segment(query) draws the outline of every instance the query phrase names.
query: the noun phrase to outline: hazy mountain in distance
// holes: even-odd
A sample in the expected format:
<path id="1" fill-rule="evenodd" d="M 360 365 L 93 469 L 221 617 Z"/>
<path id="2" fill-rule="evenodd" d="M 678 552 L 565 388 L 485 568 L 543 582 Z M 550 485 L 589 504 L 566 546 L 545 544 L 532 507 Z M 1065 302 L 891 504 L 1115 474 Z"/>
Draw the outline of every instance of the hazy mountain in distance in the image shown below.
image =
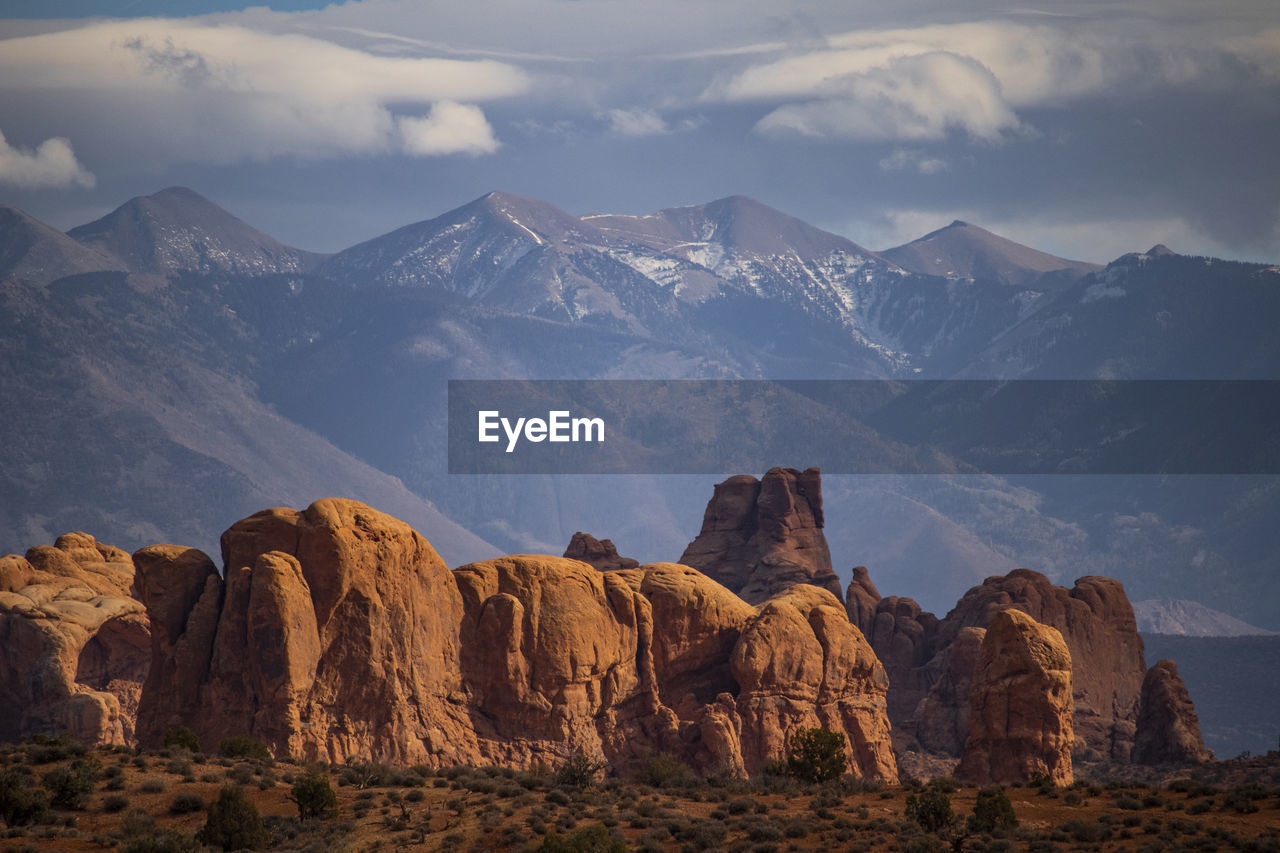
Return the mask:
<path id="1" fill-rule="evenodd" d="M 325 256 L 287 246 L 253 228 L 194 191 L 183 187 L 171 187 L 148 196 L 135 197 L 109 214 L 93 222 L 71 229 L 67 234 L 81 244 L 118 258 L 130 272 L 160 274 L 184 271 L 225 272 L 248 275 L 282 272 L 302 272 L 314 268 Z"/>
<path id="2" fill-rule="evenodd" d="M 1196 601 L 1172 599 L 1150 599 L 1132 603 L 1139 631 L 1146 633 L 1207 637 L 1260 636 L 1277 636 L 1276 632 L 1258 628 L 1223 612 L 1211 609 Z"/>
<path id="3" fill-rule="evenodd" d="M 0 206 L 0 279 L 8 277 L 32 284 L 43 285 L 67 275 L 100 270 L 123 270 L 125 265 L 117 259 L 92 248 L 81 245 L 62 232 L 15 208 Z"/>
<path id="4" fill-rule="evenodd" d="M 1013 285 L 1029 285 L 1050 273 L 1057 273 L 1058 281 L 1071 280 L 1101 269 L 1103 265 L 1057 257 L 1017 243 L 972 224 L 957 220 L 949 225 L 910 242 L 881 252 L 882 256 L 905 269 L 917 273 L 947 277 L 983 279 Z"/>

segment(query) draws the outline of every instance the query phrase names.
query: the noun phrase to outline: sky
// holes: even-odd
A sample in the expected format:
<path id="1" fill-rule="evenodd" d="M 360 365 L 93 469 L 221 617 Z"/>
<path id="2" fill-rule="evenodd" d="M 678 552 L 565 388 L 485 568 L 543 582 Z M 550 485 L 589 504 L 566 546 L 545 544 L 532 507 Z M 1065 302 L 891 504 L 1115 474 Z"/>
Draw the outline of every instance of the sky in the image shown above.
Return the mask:
<path id="1" fill-rule="evenodd" d="M 0 199 L 63 230 L 92 220 L 131 198 L 176 184 L 191 187 L 272 236 L 305 249 L 330 252 L 446 211 L 495 189 L 541 198 L 575 214 L 606 212 L 638 214 L 742 193 L 874 249 L 889 248 L 961 218 L 1054 254 L 1100 262 L 1162 242 L 1185 253 L 1280 262 L 1280 4 L 1273 0 L 1068 2 L 694 0 L 367 0 L 330 5 L 294 0 L 250 7 L 228 0 L 0 0 Z"/>

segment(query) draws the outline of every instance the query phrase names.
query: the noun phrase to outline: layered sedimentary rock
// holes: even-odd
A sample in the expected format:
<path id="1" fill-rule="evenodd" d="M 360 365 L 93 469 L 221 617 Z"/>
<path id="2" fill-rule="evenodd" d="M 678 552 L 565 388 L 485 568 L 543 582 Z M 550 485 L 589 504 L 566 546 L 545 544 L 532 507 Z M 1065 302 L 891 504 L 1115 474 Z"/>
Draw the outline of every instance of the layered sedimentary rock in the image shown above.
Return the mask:
<path id="1" fill-rule="evenodd" d="M 1201 762 L 1213 760 L 1214 754 L 1204 746 L 1197 715 L 1188 692 L 1174 661 L 1166 659 L 1158 662 L 1148 670 L 1143 680 L 1136 736 L 1132 757 L 1134 763 L 1149 764 Z"/>
<path id="2" fill-rule="evenodd" d="M 611 539 L 599 540 L 589 534 L 579 531 L 574 534 L 563 555 L 566 558 L 578 560 L 589 564 L 602 571 L 612 571 L 639 568 L 639 562 L 633 559 L 621 557 Z"/>
<path id="3" fill-rule="evenodd" d="M 850 773 L 889 780 L 897 778 L 885 710 L 886 676 L 868 645 L 830 592 L 800 585 L 755 608 L 691 567 L 669 563 L 605 572 L 573 559 L 521 554 L 447 570 L 426 541 L 401 522 L 355 502 L 325 499 L 304 510 L 270 509 L 239 522 L 223 535 L 225 582 L 200 552 L 165 545 L 137 552 L 140 591 L 155 624 L 154 661 L 139 716 L 142 741 L 155 743 L 171 725 L 190 725 L 207 746 L 230 734 L 252 734 L 282 753 L 341 762 L 352 755 L 403 763 L 553 763 L 574 749 L 601 756 L 621 770 L 658 751 L 676 754 L 704 772 L 751 773 L 785 752 L 797 727 L 822 725 L 844 733 L 850 745 Z"/>
<path id="4" fill-rule="evenodd" d="M 36 733 L 66 732 L 86 743 L 123 744 L 133 737 L 137 705 L 150 660 L 149 623 L 142 604 L 130 596 L 135 570 L 127 552 L 95 541 L 91 535 L 76 532 L 61 535 L 53 546 L 34 547 L 23 557 L 8 555 L 0 558 L 0 690 L 0 741 L 20 740 Z"/>
<path id="5" fill-rule="evenodd" d="M 1003 784 L 1028 781 L 1041 775 L 1060 786 L 1073 782 L 1071 751 L 1073 741 L 1072 718 L 1072 659 L 1062 635 L 1054 628 L 1041 624 L 1024 613 L 1013 609 L 998 612 L 991 618 L 980 649 L 970 691 L 971 717 L 969 731 L 956 775 L 960 779 L 979 784 Z"/>
<path id="6" fill-rule="evenodd" d="M 879 601 L 867 635 L 890 677 L 889 711 L 896 730 L 914 734 L 922 725 L 930 731 L 920 745 L 939 750 L 964 739 L 963 725 L 949 736 L 938 726 L 949 718 L 963 721 L 965 698 L 943 688 L 930 693 L 945 673 L 962 680 L 967 655 L 951 660 L 951 647 L 966 628 L 985 628 L 996 613 L 1013 607 L 1060 631 L 1073 657 L 1074 723 L 1077 758 L 1127 760 L 1134 741 L 1144 667 L 1143 648 L 1131 607 L 1120 583 L 1110 578 L 1083 577 L 1070 589 L 1052 584 L 1044 575 L 1021 568 L 1001 577 L 992 577 L 970 590 L 941 621 L 908 599 L 889 597 Z M 859 604 L 850 606 L 850 613 L 866 614 L 869 582 L 854 578 L 849 598 L 858 595 Z"/>
<path id="7" fill-rule="evenodd" d="M 679 562 L 693 567 L 732 590 L 749 603 L 757 604 L 795 584 L 810 584 L 830 590 L 838 599 L 843 595 L 840 583 L 832 568 L 828 547 L 822 529 L 824 524 L 819 470 L 815 468 L 804 470 L 773 468 L 760 480 L 748 475 L 736 475 L 717 485 L 705 511 L 701 531 L 685 550 Z"/>

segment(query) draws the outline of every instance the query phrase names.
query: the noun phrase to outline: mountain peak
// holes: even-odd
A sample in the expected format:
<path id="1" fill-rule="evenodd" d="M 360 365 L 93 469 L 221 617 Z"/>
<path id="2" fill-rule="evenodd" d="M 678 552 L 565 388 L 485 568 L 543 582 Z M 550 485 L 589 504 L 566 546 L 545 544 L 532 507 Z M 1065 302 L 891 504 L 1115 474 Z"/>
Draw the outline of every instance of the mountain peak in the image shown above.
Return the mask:
<path id="1" fill-rule="evenodd" d="M 1151 257 L 1172 256 L 1177 254 L 1162 243 L 1158 243 L 1148 250 L 1145 254 Z"/>
<path id="2" fill-rule="evenodd" d="M 956 219 L 949 225 L 931 232 L 916 240 L 884 251 L 879 254 L 908 271 L 922 274 L 981 279 L 992 279 L 1014 285 L 1024 285 L 1044 274 L 1062 271 L 1078 276 L 1100 269 L 1099 265 L 1057 257 L 1015 242 L 978 226 Z"/>
<path id="3" fill-rule="evenodd" d="M 42 285 L 67 275 L 104 270 L 119 270 L 124 267 L 119 261 L 100 252 L 81 245 L 64 233 L 16 208 L 0 206 L 0 277 L 7 277 Z"/>
<path id="4" fill-rule="evenodd" d="M 322 256 L 289 247 L 258 231 L 195 191 L 182 186 L 171 186 L 150 195 L 135 197 L 104 217 L 71 230 L 68 234 L 81 244 L 118 257 L 133 272 L 166 274 L 181 271 L 218 271 L 251 274 L 306 271 L 314 267 Z"/>

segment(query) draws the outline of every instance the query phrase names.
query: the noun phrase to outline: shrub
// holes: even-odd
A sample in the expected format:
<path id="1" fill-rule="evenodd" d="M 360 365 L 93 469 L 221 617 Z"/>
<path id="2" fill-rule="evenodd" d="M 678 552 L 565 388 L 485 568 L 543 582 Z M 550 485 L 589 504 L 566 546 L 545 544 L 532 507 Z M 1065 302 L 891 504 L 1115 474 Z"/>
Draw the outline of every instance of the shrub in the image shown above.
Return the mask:
<path id="1" fill-rule="evenodd" d="M 218 750 L 220 755 L 227 758 L 249 758 L 267 760 L 272 758 L 269 748 L 262 742 L 247 735 L 236 735 L 224 738 L 219 744 Z"/>
<path id="2" fill-rule="evenodd" d="M 192 753 L 201 753 L 200 742 L 194 732 L 188 726 L 175 726 L 168 729 L 164 736 L 164 746 L 168 748 L 179 747 L 187 749 Z"/>
<path id="3" fill-rule="evenodd" d="M 300 818 L 304 820 L 315 818 L 326 819 L 337 816 L 337 798 L 327 775 L 320 770 L 309 770 L 304 776 L 296 781 L 291 790 L 290 799 L 297 805 Z M 421 793 L 416 790 L 410 793 Z"/>
<path id="4" fill-rule="evenodd" d="M 918 794 L 912 794 L 907 796 L 904 813 L 905 817 L 914 822 L 927 832 L 935 832 L 949 825 L 954 819 L 954 813 L 948 796 L 939 789 L 930 788 Z"/>
<path id="5" fill-rule="evenodd" d="M 837 780 L 843 775 L 846 767 L 846 742 L 845 735 L 820 728 L 803 728 L 795 732 L 791 740 L 792 753 L 788 761 L 788 771 L 798 779 L 811 782 L 825 782 Z"/>
<path id="6" fill-rule="evenodd" d="M 103 801 L 102 808 L 104 812 L 111 813 L 117 813 L 122 811 L 128 807 L 130 801 L 127 797 L 118 794 L 114 794 L 106 797 Z"/>
<path id="7" fill-rule="evenodd" d="M 76 759 L 68 766 L 60 766 L 43 775 L 44 784 L 50 795 L 51 804 L 55 807 L 82 811 L 88 804 L 89 798 L 101 776 L 101 764 L 95 759 Z"/>
<path id="8" fill-rule="evenodd" d="M 1011 801 L 1002 789 L 983 789 L 978 792 L 973 812 L 968 821 L 970 829 L 975 832 L 991 832 L 998 829 L 1010 829 L 1017 826 L 1018 822 Z"/>
<path id="9" fill-rule="evenodd" d="M 190 793 L 184 793 L 177 796 L 172 802 L 169 808 L 170 815 L 181 815 L 203 810 L 205 806 L 203 798 L 198 795 Z"/>
<path id="10" fill-rule="evenodd" d="M 608 828 L 598 823 L 576 829 L 565 838 L 555 833 L 548 834 L 541 845 L 535 849 L 541 853 L 627 853 L 628 848 L 626 844 L 613 838 Z"/>
<path id="11" fill-rule="evenodd" d="M 0 819 L 9 827 L 26 825 L 37 821 L 42 818 L 48 809 L 48 801 L 45 792 L 33 787 L 32 772 L 24 767 L 9 767 L 0 773 Z"/>
<path id="12" fill-rule="evenodd" d="M 209 806 L 207 822 L 195 837 L 201 843 L 221 847 L 225 850 L 259 850 L 265 848 L 268 842 L 267 835 L 258 811 L 237 786 L 227 785 L 222 788 L 218 800 Z"/>
<path id="13" fill-rule="evenodd" d="M 593 782 L 597 774 L 609 766 L 606 761 L 591 756 L 579 749 L 575 749 L 570 754 L 556 769 L 554 777 L 558 784 L 576 787 L 583 787 Z"/>
<path id="14" fill-rule="evenodd" d="M 667 753 L 659 753 L 646 759 L 634 776 L 633 782 L 659 788 L 684 787 L 693 783 L 694 777 L 688 766 L 677 757 Z"/>
<path id="15" fill-rule="evenodd" d="M 168 830 L 162 830 L 148 837 L 140 837 L 127 841 L 120 853 L 196 853 L 199 847 L 193 838 Z"/>

